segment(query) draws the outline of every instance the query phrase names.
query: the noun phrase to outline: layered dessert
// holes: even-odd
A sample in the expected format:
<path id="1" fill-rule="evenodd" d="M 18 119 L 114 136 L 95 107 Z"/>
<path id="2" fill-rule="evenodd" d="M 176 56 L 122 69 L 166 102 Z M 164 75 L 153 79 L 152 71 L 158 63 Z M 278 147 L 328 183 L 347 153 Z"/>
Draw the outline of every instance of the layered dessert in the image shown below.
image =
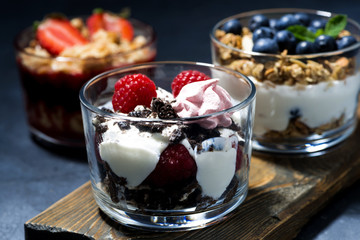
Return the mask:
<path id="1" fill-rule="evenodd" d="M 15 41 L 16 57 L 19 68 L 21 80 L 24 92 L 26 107 L 30 129 L 33 134 L 43 140 L 53 143 L 66 146 L 84 146 L 84 136 L 78 94 L 81 87 L 84 83 L 96 75 L 110 69 L 136 63 L 152 61 L 156 54 L 154 31 L 151 27 L 139 21 L 123 17 L 103 10 L 97 9 L 93 14 L 86 18 L 70 18 L 57 14 L 50 14 L 41 21 L 36 23 L 34 27 L 28 28 L 18 35 Z"/>
<path id="2" fill-rule="evenodd" d="M 115 83 L 113 97 L 107 101 L 101 103 L 98 107 L 112 116 L 95 115 L 92 121 L 95 133 L 95 145 L 97 162 L 100 179 L 95 188 L 100 189 L 107 195 L 112 205 L 123 209 L 128 209 L 143 213 L 160 210 L 196 211 L 221 204 L 230 202 L 242 193 L 247 185 L 247 178 L 249 163 L 248 150 L 244 150 L 245 141 L 244 130 L 241 125 L 247 118 L 234 111 L 226 111 L 240 102 L 231 97 L 229 93 L 218 84 L 219 79 L 211 78 L 203 73 L 195 70 L 185 70 L 178 74 L 171 83 L 172 93 L 156 86 L 150 78 L 142 74 L 127 75 L 121 78 Z"/>
<path id="3" fill-rule="evenodd" d="M 359 30 L 351 26 L 352 32 L 346 28 L 350 20 L 344 15 L 336 15 L 328 18 L 309 12 L 286 12 L 282 14 L 264 10 L 264 14 L 260 13 L 231 19 L 223 22 L 214 29 L 213 49 L 213 61 L 217 64 L 227 67 L 245 74 L 254 81 L 257 91 L 257 97 L 254 130 L 255 138 L 270 143 L 299 141 L 315 139 L 320 139 L 330 131 L 338 129 L 349 124 L 353 125 L 355 120 L 360 86 L 360 74 L 358 70 Z"/>

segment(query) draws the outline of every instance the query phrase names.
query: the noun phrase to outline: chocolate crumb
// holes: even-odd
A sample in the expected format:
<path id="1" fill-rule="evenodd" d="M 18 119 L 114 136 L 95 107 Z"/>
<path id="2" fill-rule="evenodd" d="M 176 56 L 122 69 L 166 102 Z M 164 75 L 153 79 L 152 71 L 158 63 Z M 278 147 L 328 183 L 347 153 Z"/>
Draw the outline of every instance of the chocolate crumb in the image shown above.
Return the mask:
<path id="1" fill-rule="evenodd" d="M 128 113 L 128 116 L 133 117 L 146 118 L 151 114 L 151 110 L 147 109 L 143 109 L 145 110 L 139 110 L 137 111 L 135 110 Z"/>
<path id="2" fill-rule="evenodd" d="M 105 133 L 103 132 L 107 131 L 108 127 L 105 125 L 105 126 L 100 123 L 104 123 L 106 121 L 104 117 L 102 116 L 98 115 L 93 119 L 92 123 L 95 128 L 95 131 L 98 133 Z"/>
<path id="3" fill-rule="evenodd" d="M 118 122 L 114 123 L 117 124 L 121 131 L 122 130 L 126 130 L 130 129 L 130 125 L 128 121 L 120 121 L 122 122 Z"/>
<path id="4" fill-rule="evenodd" d="M 171 134 L 169 138 L 170 145 L 171 144 L 176 144 L 178 143 L 185 138 L 185 135 L 182 129 L 183 128 L 179 128 L 175 130 L 171 133 Z"/>
<path id="5" fill-rule="evenodd" d="M 164 102 L 162 99 L 158 98 L 153 98 L 151 106 L 151 109 L 159 115 L 157 116 L 161 119 L 171 119 L 178 118 L 178 116 L 173 108 L 170 103 L 166 101 Z"/>
<path id="6" fill-rule="evenodd" d="M 102 107 L 101 110 L 109 113 L 114 113 L 112 110 L 104 107 Z"/>

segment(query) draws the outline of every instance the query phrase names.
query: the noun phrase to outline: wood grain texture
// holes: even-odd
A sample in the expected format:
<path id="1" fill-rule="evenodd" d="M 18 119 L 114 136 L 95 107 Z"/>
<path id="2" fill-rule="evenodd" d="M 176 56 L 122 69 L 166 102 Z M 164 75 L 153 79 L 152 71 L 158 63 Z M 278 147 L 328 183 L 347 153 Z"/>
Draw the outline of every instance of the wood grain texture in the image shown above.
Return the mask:
<path id="1" fill-rule="evenodd" d="M 134 239 L 149 239 L 153 238 L 164 239 L 291 239 L 295 237 L 303 225 L 331 199 L 336 193 L 350 185 L 360 178 L 360 128 L 358 127 L 352 136 L 344 142 L 317 157 L 280 155 L 270 155 L 254 153 L 251 162 L 249 193 L 244 203 L 239 207 L 223 221 L 211 227 L 193 231 L 172 233 L 144 232 L 128 228 L 114 222 L 101 212 L 93 199 L 90 182 L 85 184 L 67 196 L 60 200 L 38 215 L 25 223 L 25 236 L 27 240 L 38 239 Z"/>

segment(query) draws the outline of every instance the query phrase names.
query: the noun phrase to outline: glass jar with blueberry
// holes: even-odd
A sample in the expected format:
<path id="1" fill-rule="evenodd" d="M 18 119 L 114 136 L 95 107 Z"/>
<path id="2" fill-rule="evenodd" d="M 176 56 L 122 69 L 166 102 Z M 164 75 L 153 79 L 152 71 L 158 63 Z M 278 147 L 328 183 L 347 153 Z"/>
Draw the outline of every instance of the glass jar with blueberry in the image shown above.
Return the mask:
<path id="1" fill-rule="evenodd" d="M 214 27 L 211 33 L 211 47 L 213 63 L 227 67 L 247 75 L 255 83 L 257 90 L 254 130 L 254 140 L 253 149 L 261 151 L 293 153 L 304 153 L 322 151 L 341 142 L 353 133 L 357 120 L 358 97 L 360 88 L 359 55 L 360 41 L 360 25 L 345 15 L 322 11 L 303 9 L 266 9 L 238 14 L 219 21 Z"/>

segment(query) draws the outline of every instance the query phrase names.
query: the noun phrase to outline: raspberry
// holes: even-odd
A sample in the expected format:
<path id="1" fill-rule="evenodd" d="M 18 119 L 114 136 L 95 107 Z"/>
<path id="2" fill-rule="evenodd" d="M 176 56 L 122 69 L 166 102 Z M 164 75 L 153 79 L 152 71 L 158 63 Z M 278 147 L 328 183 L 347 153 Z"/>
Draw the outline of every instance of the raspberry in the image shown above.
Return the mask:
<path id="1" fill-rule="evenodd" d="M 180 144 L 171 144 L 164 150 L 160 156 L 159 162 L 153 172 L 149 175 L 148 179 L 155 185 L 158 187 L 168 186 L 180 183 L 196 175 L 197 168 L 196 164 L 194 160 L 184 145 Z"/>
<path id="2" fill-rule="evenodd" d="M 114 94 L 112 100 L 113 107 L 115 111 L 118 111 L 124 113 L 128 113 L 134 110 L 137 105 L 142 105 L 148 107 L 150 107 L 151 102 L 153 97 L 157 97 L 156 88 L 154 82 L 144 75 L 140 74 L 136 74 L 132 75 L 128 75 L 118 80 L 115 84 L 115 89 Z"/>
<path id="3" fill-rule="evenodd" d="M 210 77 L 203 73 L 195 70 L 185 70 L 187 71 L 183 71 L 176 76 L 173 81 L 171 85 L 172 92 L 175 98 L 178 95 L 183 86 L 184 86 L 189 83 L 201 81 L 210 79 Z"/>

